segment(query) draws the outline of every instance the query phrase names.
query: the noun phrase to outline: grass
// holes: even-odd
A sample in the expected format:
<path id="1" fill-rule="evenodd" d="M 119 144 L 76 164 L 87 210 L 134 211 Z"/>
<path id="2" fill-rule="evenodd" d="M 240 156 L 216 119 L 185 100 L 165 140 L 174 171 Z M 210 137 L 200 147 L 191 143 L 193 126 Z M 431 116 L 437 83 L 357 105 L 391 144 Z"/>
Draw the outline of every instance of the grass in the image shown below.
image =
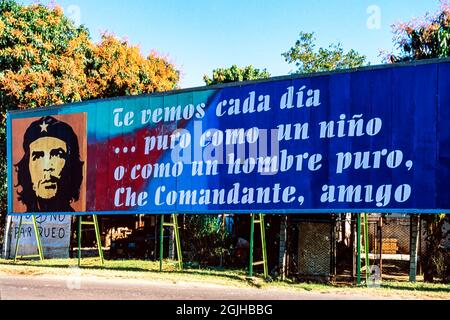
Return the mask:
<path id="1" fill-rule="evenodd" d="M 112 278 L 140 279 L 165 281 L 166 280 L 178 282 L 182 281 L 207 282 L 222 285 L 242 286 L 251 285 L 254 281 L 247 279 L 246 274 L 243 270 L 228 270 L 187 268 L 181 271 L 177 269 L 175 262 L 169 261 L 164 261 L 163 272 L 159 271 L 159 262 L 132 260 L 106 260 L 103 266 L 98 258 L 83 258 L 81 264 L 82 275 Z M 11 260 L 4 260 L 0 259 L 0 272 L 11 274 L 34 275 L 69 275 L 78 264 L 78 259 L 58 259 L 39 261 L 30 261 L 22 260 L 15 263 Z"/>
<path id="2" fill-rule="evenodd" d="M 445 284 L 423 283 L 419 283 L 399 282 L 386 282 L 382 284 L 382 288 L 389 290 L 401 290 L 405 291 L 426 292 L 433 292 L 448 293 L 450 298 L 450 284 Z"/>
<path id="3" fill-rule="evenodd" d="M 283 282 L 275 281 L 267 283 L 262 279 L 262 275 L 257 275 L 253 278 L 249 279 L 246 270 L 236 270 L 213 268 L 185 267 L 183 271 L 178 270 L 176 263 L 172 261 L 164 261 L 163 272 L 159 271 L 159 262 L 135 260 L 106 260 L 103 266 L 98 258 L 83 258 L 81 264 L 81 268 L 82 275 L 106 278 L 137 279 L 157 281 L 188 282 L 197 282 L 237 287 L 254 287 L 262 289 L 269 288 L 281 288 L 312 291 L 329 289 L 334 287 L 329 285 L 309 283 L 295 284 L 289 281 Z M 0 259 L 0 274 L 42 276 L 46 275 L 61 276 L 70 275 L 73 271 L 73 267 L 78 266 L 78 259 L 56 259 L 40 261 L 38 260 L 20 260 L 15 263 L 11 260 L 4 260 Z"/>
<path id="4" fill-rule="evenodd" d="M 200 283 L 204 285 L 216 285 L 241 288 L 257 288 L 263 290 L 269 289 L 309 291 L 318 293 L 366 294 L 371 296 L 388 297 L 393 296 L 419 298 L 444 299 L 450 300 L 450 285 L 440 284 L 414 283 L 384 281 L 380 288 L 365 288 L 350 286 L 317 284 L 313 283 L 295 283 L 291 281 L 282 281 L 265 282 L 261 276 L 249 279 L 244 270 L 226 270 L 215 268 L 201 268 L 188 267 L 181 271 L 176 268 L 176 264 L 172 261 L 165 261 L 163 271 L 159 272 L 159 262 L 134 260 L 106 260 L 103 266 L 98 258 L 84 258 L 80 269 L 82 276 L 95 277 L 106 279 L 133 279 L 178 283 Z M 70 276 L 73 272 L 73 268 L 78 265 L 78 259 L 59 259 L 39 261 L 21 260 L 16 263 L 10 260 L 0 260 L 0 274 L 32 276 Z"/>

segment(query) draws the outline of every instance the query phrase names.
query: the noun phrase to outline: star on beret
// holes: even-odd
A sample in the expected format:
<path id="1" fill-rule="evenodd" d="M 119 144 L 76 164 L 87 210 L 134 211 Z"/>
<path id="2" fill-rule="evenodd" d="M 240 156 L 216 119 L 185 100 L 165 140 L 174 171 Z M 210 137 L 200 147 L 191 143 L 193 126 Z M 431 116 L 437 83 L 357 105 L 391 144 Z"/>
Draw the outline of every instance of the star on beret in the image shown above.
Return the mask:
<path id="1" fill-rule="evenodd" d="M 41 130 L 41 134 L 43 132 L 48 132 L 47 130 L 49 125 L 44 121 L 40 126 Z"/>

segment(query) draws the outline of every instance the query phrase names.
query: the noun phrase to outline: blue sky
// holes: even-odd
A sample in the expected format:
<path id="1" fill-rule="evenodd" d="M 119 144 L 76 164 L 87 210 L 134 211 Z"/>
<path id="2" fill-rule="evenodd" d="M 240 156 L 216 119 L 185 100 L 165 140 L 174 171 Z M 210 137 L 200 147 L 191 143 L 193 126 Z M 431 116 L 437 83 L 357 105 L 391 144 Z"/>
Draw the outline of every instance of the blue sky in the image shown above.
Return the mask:
<path id="1" fill-rule="evenodd" d="M 126 36 L 132 44 L 139 44 L 143 53 L 147 54 L 153 49 L 163 54 L 169 55 L 171 60 L 182 73 L 180 88 L 203 86 L 203 75 L 212 73 L 213 68 L 228 67 L 234 64 L 241 66 L 252 65 L 258 68 L 266 68 L 273 76 L 286 75 L 295 67 L 287 64 L 281 54 L 289 49 L 297 39 L 300 31 L 315 32 L 318 46 L 327 46 L 331 43 L 341 42 L 346 49 L 353 48 L 366 55 L 372 64 L 380 64 L 379 50 L 392 48 L 392 35 L 390 26 L 395 22 L 423 15 L 427 11 L 434 12 L 439 6 L 439 0 L 185 0 L 58 0 L 60 4 L 67 14 L 88 27 L 94 40 L 98 41 L 101 31 L 108 31 L 121 38 Z M 380 13 L 379 27 L 375 23 L 368 29 L 367 22 L 372 16 L 367 10 L 372 6 Z M 22 0 L 22 4 L 30 4 L 36 1 Z M 47 5 L 51 1 L 39 1 Z"/>

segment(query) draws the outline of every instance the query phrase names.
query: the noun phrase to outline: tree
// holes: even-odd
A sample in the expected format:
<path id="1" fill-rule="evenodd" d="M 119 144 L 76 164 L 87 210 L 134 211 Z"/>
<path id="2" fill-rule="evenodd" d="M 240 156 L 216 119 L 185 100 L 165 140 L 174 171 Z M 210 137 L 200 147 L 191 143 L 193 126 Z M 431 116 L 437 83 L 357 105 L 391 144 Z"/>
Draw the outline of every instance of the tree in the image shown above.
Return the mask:
<path id="1" fill-rule="evenodd" d="M 231 66 L 233 67 L 227 68 L 220 68 L 213 70 L 213 75 L 212 79 L 207 75 L 204 76 L 204 80 L 207 86 L 225 83 L 238 82 L 254 80 L 265 79 L 270 78 L 270 73 L 266 69 L 260 70 L 261 69 L 256 69 L 251 65 L 246 67 L 240 68 L 236 65 Z"/>
<path id="2" fill-rule="evenodd" d="M 357 68 L 366 65 L 366 56 L 360 54 L 353 49 L 346 53 L 345 53 L 341 43 L 336 44 L 332 44 L 327 48 L 322 48 L 316 49 L 314 33 L 310 33 L 300 32 L 299 38 L 291 49 L 282 55 L 289 64 L 295 64 L 297 70 L 293 73 L 311 73 L 336 70 L 341 69 Z"/>
<path id="3" fill-rule="evenodd" d="M 6 210 L 6 200 L 7 196 L 6 177 L 6 111 L 11 110 L 33 108 L 75 102 L 90 99 L 164 91 L 176 88 L 180 74 L 168 60 L 155 54 L 151 54 L 146 58 L 142 56 L 138 47 L 132 46 L 127 41 L 121 41 L 110 35 L 103 35 L 101 43 L 97 45 L 91 41 L 89 31 L 83 26 L 77 28 L 71 20 L 64 16 L 62 9 L 57 6 L 51 8 L 38 4 L 23 6 L 12 0 L 0 0 L 0 210 L 0 217 Z"/>
<path id="4" fill-rule="evenodd" d="M 450 277 L 450 268 L 447 261 L 450 261 L 449 253 L 441 248 L 442 241 L 446 238 L 447 235 L 443 233 L 443 227 L 446 221 L 446 214 L 441 214 L 439 215 L 423 215 L 422 218 L 426 224 L 425 232 L 426 252 L 422 258 L 424 273 L 424 282 L 434 282 L 434 277 L 437 276 L 446 283 Z"/>
<path id="5" fill-rule="evenodd" d="M 223 266 L 225 264 L 230 263 L 230 256 L 233 245 L 231 236 L 225 228 L 224 216 L 214 215 L 186 215 L 184 219 L 184 225 L 186 226 L 182 235 L 183 243 L 182 247 L 188 252 L 187 260 L 192 263 L 198 262 L 202 266 Z"/>
<path id="6" fill-rule="evenodd" d="M 404 62 L 427 59 L 450 57 L 450 9 L 448 0 L 441 0 L 441 8 L 433 15 L 427 13 L 424 17 L 406 22 L 401 22 L 393 25 L 392 30 L 394 34 L 394 42 L 397 52 L 389 53 L 384 56 L 385 61 L 391 63 Z"/>
<path id="7" fill-rule="evenodd" d="M 125 41 L 120 41 L 111 35 L 103 34 L 101 43 L 93 48 L 92 52 L 89 52 L 92 56 L 87 67 L 86 73 L 88 86 L 91 92 L 91 98 L 99 98 L 141 94 L 172 90 L 175 89 L 179 79 L 179 74 L 168 60 L 158 56 L 156 53 L 152 53 L 146 58 L 142 57 L 138 46 L 131 46 Z"/>

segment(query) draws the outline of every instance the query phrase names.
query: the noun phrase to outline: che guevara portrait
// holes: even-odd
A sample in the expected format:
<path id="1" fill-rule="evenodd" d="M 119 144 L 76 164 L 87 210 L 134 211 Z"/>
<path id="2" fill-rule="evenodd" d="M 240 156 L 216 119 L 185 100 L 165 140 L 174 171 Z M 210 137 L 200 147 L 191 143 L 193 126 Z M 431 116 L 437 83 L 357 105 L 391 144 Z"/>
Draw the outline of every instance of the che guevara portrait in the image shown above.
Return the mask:
<path id="1" fill-rule="evenodd" d="M 13 120 L 12 128 L 13 136 L 14 194 L 13 207 L 14 213 L 68 213 L 85 211 L 86 177 L 86 113 L 49 116 L 38 118 L 19 119 Z"/>

